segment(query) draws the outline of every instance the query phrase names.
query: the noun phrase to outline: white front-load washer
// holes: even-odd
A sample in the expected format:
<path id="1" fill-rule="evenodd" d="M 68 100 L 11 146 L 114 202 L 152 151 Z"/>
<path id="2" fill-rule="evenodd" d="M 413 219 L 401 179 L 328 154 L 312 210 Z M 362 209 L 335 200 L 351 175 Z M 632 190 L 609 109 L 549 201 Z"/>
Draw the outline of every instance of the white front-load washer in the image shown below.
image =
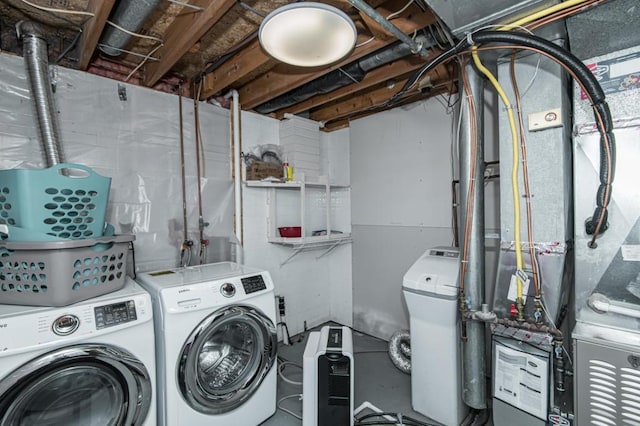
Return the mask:
<path id="1" fill-rule="evenodd" d="M 210 264 L 138 274 L 138 281 L 152 294 L 156 327 L 159 424 L 166 426 L 234 425 L 243 426 L 256 426 L 275 413 L 277 378 L 276 372 L 277 344 L 274 285 L 268 272 L 229 262 Z"/>
<path id="2" fill-rule="evenodd" d="M 156 422 L 154 329 L 151 299 L 148 293 L 128 277 L 125 286 L 116 292 L 64 307 L 40 307 L 0 305 L 0 425 L 23 426 L 45 425 L 50 426 L 154 426 Z"/>

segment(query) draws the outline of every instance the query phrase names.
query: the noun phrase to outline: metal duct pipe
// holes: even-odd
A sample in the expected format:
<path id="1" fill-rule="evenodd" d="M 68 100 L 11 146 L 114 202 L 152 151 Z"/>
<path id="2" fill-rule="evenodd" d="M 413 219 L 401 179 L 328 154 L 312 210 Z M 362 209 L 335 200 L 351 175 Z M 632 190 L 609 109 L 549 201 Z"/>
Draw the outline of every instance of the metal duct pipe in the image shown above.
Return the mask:
<path id="1" fill-rule="evenodd" d="M 410 335 L 409 330 L 397 330 L 391 337 L 388 344 L 389 352 L 389 356 L 393 364 L 401 371 L 407 374 L 411 374 L 411 356 Z"/>
<path id="2" fill-rule="evenodd" d="M 414 54 L 411 47 L 402 42 L 398 42 L 382 50 L 366 56 L 357 61 L 335 70 L 255 108 L 258 113 L 266 114 L 296 104 L 319 94 L 324 94 L 356 82 L 361 82 L 369 71 L 396 60 Z M 415 37 L 422 45 L 430 48 L 437 45 L 431 36 L 421 36 Z"/>
<path id="3" fill-rule="evenodd" d="M 466 206 L 468 197 L 473 196 L 473 201 L 471 227 L 468 245 L 468 255 L 464 285 L 467 308 L 473 312 L 480 311 L 485 298 L 485 262 L 484 235 L 484 187 L 483 183 L 484 157 L 483 121 L 484 117 L 484 92 L 483 79 L 475 70 L 471 64 L 466 64 L 466 69 L 472 96 L 476 106 L 477 136 L 471 133 L 469 108 L 463 108 L 464 97 L 461 104 L 462 123 L 459 141 L 460 163 L 460 206 Z M 485 324 L 480 321 L 466 321 L 467 340 L 463 345 L 463 401 L 472 408 L 481 409 L 486 408 L 485 335 Z M 476 136 L 478 143 L 475 164 L 475 173 L 471 177 L 471 148 Z M 461 235 L 466 235 L 466 209 L 462 208 Z M 469 193 L 471 180 L 475 180 L 473 193 Z"/>
<path id="4" fill-rule="evenodd" d="M 151 12 L 157 7 L 161 0 L 120 0 L 118 5 L 111 16 L 110 21 L 123 28 L 131 32 L 137 32 Z M 99 48 L 105 53 L 112 56 L 118 56 L 126 46 L 130 39 L 131 35 L 109 24 L 103 32 L 100 42 Z"/>
<path id="5" fill-rule="evenodd" d="M 17 36 L 23 41 L 23 54 L 27 76 L 30 84 L 31 96 L 35 109 L 39 138 L 44 150 L 46 162 L 49 168 L 65 161 L 60 143 L 56 111 L 53 100 L 53 94 L 49 78 L 47 43 L 39 27 L 34 22 L 21 22 L 16 25 Z"/>
<path id="6" fill-rule="evenodd" d="M 383 16 L 365 2 L 361 0 L 348 0 L 352 5 L 364 13 L 401 41 L 407 44 L 413 52 L 425 57 L 429 57 L 429 52 L 428 48 L 418 41 L 414 40 L 405 34 Z"/>

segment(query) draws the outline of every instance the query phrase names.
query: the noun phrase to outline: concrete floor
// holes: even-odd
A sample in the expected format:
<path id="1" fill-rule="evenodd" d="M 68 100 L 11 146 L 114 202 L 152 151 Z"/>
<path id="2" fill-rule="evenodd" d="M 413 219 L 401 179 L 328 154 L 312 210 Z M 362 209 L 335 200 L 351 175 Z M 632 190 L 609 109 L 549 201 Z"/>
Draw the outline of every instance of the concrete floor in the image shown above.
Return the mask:
<path id="1" fill-rule="evenodd" d="M 391 363 L 387 350 L 387 342 L 355 331 L 353 335 L 355 361 L 354 366 L 355 374 L 354 389 L 355 397 L 354 404 L 356 408 L 366 400 L 383 411 L 398 412 L 424 422 L 435 424 L 433 421 L 412 410 L 411 405 L 410 376 L 401 372 Z M 293 342 L 291 346 L 279 345 L 279 358 L 302 365 L 302 357 L 308 335 L 307 331 L 292 338 Z M 276 413 L 262 424 L 262 426 L 297 426 L 303 424 L 300 420 L 278 408 Z M 278 382 L 278 400 L 289 395 L 302 394 L 302 386 L 298 386 L 287 383 L 279 377 Z M 302 412 L 302 401 L 296 397 L 281 402 L 279 405 L 301 416 Z M 302 370 L 288 365 L 283 372 L 288 379 L 302 382 Z M 367 409 L 363 414 L 372 412 Z"/>

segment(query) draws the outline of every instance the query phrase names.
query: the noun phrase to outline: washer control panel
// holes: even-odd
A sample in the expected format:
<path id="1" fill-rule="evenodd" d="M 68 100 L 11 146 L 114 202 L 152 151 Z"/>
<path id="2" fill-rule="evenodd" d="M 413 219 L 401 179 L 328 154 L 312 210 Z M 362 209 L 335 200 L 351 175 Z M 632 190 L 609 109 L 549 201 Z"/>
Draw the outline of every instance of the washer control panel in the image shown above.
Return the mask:
<path id="1" fill-rule="evenodd" d="M 243 286 L 245 293 L 248 294 L 258 291 L 267 289 L 266 284 L 262 275 L 255 275 L 253 276 L 241 278 L 241 282 Z"/>
<path id="2" fill-rule="evenodd" d="M 96 329 L 100 329 L 125 323 L 136 320 L 137 316 L 135 303 L 132 299 L 127 301 L 106 305 L 98 306 L 94 308 Z"/>

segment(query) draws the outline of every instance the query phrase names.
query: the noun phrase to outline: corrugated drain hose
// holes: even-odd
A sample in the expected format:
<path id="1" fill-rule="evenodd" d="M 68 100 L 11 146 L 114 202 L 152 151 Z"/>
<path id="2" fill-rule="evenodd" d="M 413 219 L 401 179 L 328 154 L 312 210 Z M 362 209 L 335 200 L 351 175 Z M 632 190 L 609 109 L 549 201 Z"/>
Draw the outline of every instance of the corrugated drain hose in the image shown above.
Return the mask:
<path id="1" fill-rule="evenodd" d="M 391 337 L 388 345 L 389 349 L 389 355 L 392 362 L 399 370 L 407 374 L 411 374 L 411 358 L 410 335 L 409 330 L 397 330 Z"/>

